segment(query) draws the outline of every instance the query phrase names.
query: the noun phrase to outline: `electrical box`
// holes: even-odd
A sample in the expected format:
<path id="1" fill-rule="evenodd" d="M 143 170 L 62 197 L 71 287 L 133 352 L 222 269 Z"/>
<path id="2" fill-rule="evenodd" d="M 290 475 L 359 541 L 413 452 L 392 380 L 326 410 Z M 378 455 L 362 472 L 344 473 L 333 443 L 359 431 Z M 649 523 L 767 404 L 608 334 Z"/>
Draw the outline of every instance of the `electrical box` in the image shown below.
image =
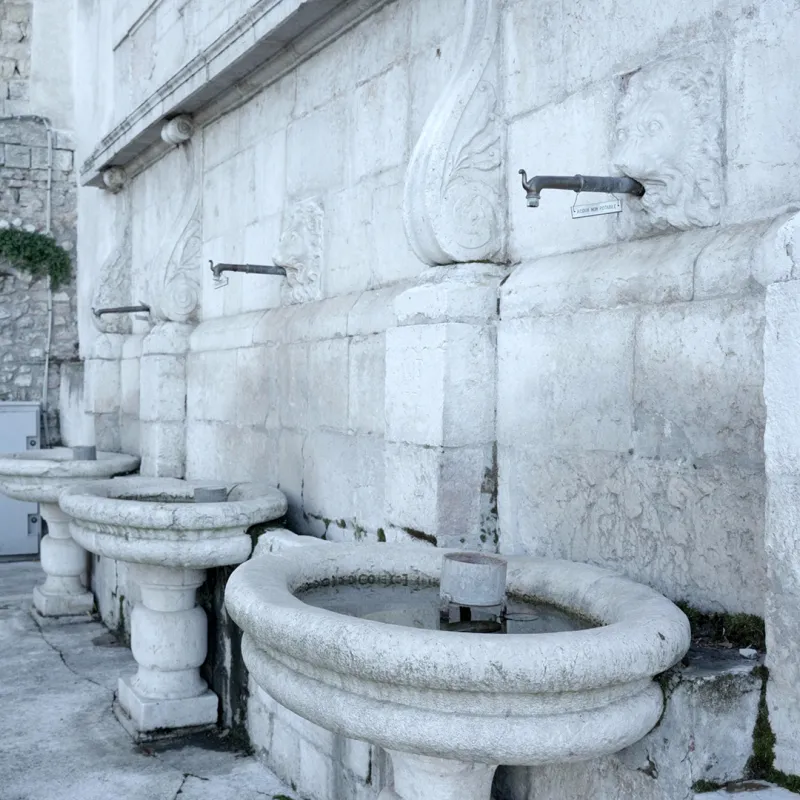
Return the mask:
<path id="1" fill-rule="evenodd" d="M 16 501 L 0 493 L 0 557 L 34 555 L 38 554 L 41 531 L 41 521 L 38 504 Z M 38 403 L 26 402 L 0 401 L 0 453 L 13 453 L 40 449 L 40 407 Z"/>

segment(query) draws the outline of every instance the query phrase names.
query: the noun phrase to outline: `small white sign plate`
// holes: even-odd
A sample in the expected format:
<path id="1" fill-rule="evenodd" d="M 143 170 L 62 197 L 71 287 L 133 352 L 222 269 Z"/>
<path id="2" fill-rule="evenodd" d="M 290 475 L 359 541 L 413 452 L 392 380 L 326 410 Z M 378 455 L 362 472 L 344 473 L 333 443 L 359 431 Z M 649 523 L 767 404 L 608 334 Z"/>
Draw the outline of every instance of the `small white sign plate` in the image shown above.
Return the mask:
<path id="1" fill-rule="evenodd" d="M 607 214 L 620 213 L 622 210 L 622 203 L 620 199 L 614 197 L 614 199 L 585 204 L 571 207 L 571 214 L 573 219 L 577 219 L 592 216 Z"/>

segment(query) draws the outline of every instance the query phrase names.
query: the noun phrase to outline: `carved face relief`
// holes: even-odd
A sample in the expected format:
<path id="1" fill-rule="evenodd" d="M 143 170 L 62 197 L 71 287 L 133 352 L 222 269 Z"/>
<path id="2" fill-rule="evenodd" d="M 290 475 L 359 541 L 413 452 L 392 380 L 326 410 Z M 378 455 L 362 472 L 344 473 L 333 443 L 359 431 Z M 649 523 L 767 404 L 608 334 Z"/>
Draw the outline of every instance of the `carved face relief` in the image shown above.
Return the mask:
<path id="1" fill-rule="evenodd" d="M 304 302 L 318 300 L 321 296 L 320 277 L 322 253 L 322 231 L 323 211 L 321 206 L 316 200 L 307 200 L 296 204 L 290 211 L 287 224 L 281 236 L 274 260 L 276 265 L 284 267 L 287 272 L 288 302 Z"/>
<path id="2" fill-rule="evenodd" d="M 637 73 L 630 78 L 618 115 L 616 143 L 612 157 L 614 166 L 623 173 L 640 181 L 646 188 L 644 197 L 629 202 L 621 223 L 632 233 L 711 226 L 718 223 L 721 198 L 721 151 L 719 140 L 721 125 L 721 100 L 718 76 L 713 66 L 700 58 L 684 58 L 656 65 L 650 70 Z"/>

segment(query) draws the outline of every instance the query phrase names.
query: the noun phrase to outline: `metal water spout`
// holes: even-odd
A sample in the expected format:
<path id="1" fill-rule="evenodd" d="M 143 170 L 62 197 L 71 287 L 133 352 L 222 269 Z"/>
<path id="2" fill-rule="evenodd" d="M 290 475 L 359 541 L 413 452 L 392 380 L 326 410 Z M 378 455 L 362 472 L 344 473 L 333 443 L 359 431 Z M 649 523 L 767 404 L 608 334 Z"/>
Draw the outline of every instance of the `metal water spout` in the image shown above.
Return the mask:
<path id="1" fill-rule="evenodd" d="M 639 182 L 630 177 L 590 176 L 577 175 L 571 176 L 558 176 L 540 175 L 534 176 L 529 180 L 525 169 L 520 169 L 519 173 L 522 177 L 522 185 L 526 192 L 527 206 L 532 207 L 539 207 L 540 194 L 543 189 L 571 190 L 577 193 L 586 192 L 617 194 L 630 194 L 636 196 L 643 196 L 646 188 Z"/>
<path id="2" fill-rule="evenodd" d="M 286 271 L 285 267 L 274 265 L 260 265 L 242 264 L 220 263 L 215 264 L 210 260 L 210 268 L 216 281 L 221 280 L 223 272 L 233 272 L 270 275 L 286 276 Z"/>

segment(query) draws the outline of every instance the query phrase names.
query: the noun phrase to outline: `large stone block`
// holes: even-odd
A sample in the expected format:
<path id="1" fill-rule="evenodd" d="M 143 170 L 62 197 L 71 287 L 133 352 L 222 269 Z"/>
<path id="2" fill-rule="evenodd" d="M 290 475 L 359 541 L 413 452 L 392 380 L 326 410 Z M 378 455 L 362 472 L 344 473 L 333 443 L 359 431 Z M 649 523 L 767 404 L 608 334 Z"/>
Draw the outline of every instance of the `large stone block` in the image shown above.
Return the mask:
<path id="1" fill-rule="evenodd" d="M 85 389 L 84 394 L 87 412 L 96 414 L 112 412 L 118 410 L 120 398 L 120 365 L 118 361 L 95 359 L 90 358 L 85 361 Z"/>
<path id="2" fill-rule="evenodd" d="M 800 478 L 796 475 L 771 475 L 768 480 L 765 546 L 767 557 L 766 626 L 767 640 L 767 665 L 770 671 L 767 694 L 770 724 L 775 735 L 775 768 L 787 773 L 800 776 L 800 744 L 797 733 L 800 728 L 800 655 L 798 651 L 797 622 L 800 611 Z"/>
<path id="3" fill-rule="evenodd" d="M 742 9 L 734 3 L 729 10 L 732 33 L 727 81 L 728 91 L 726 130 L 728 145 L 727 190 L 728 200 L 727 217 L 733 221 L 747 220 L 768 209 L 773 209 L 796 200 L 795 186 L 800 178 L 800 139 L 789 132 L 796 128 L 795 107 L 792 100 L 793 86 L 785 77 L 800 71 L 800 52 L 793 45 L 800 35 L 800 10 L 782 3 L 759 3 Z"/>
<path id="4" fill-rule="evenodd" d="M 385 427 L 385 333 L 362 337 L 354 337 L 350 340 L 349 353 L 349 387 L 348 426 L 353 432 L 382 435 Z"/>
<path id="5" fill-rule="evenodd" d="M 501 443 L 499 450 L 499 487 L 500 549 L 504 552 L 526 552 L 539 556 L 586 561 L 620 571 L 668 595 L 705 610 L 763 614 L 764 567 L 764 474 L 758 467 L 749 470 L 733 465 L 694 465 L 682 461 L 666 462 L 595 451 L 572 451 Z"/>
<path id="6" fill-rule="evenodd" d="M 186 356 L 160 355 L 147 355 L 142 358 L 140 364 L 140 407 L 139 412 L 141 420 L 149 422 L 180 421 L 185 420 L 187 387 L 186 378 Z M 217 384 L 214 391 L 207 394 L 215 394 L 219 389 Z"/>
<path id="7" fill-rule="evenodd" d="M 148 477 L 171 477 L 182 478 L 185 472 L 186 450 L 186 426 L 184 422 L 140 421 L 141 475 Z"/>
<path id="8" fill-rule="evenodd" d="M 237 350 L 236 355 L 236 405 L 235 422 L 241 426 L 256 426 L 274 429 L 279 426 L 280 376 L 278 370 L 279 362 L 277 345 L 273 345 Z"/>
<path id="9" fill-rule="evenodd" d="M 387 522 L 414 538 L 444 546 L 478 548 L 484 545 L 488 548 L 494 548 L 494 524 L 491 513 L 493 502 L 493 484 L 489 478 L 493 472 L 493 446 L 449 448 L 435 448 L 403 443 L 387 442 L 385 484 Z"/>
<path id="10" fill-rule="evenodd" d="M 407 66 L 400 63 L 385 73 L 358 87 L 355 96 L 355 114 L 353 153 L 353 175 L 357 179 L 369 174 L 374 174 L 405 163 L 407 150 L 408 80 Z"/>
<path id="11" fill-rule="evenodd" d="M 544 257 L 517 267 L 501 288 L 501 315 L 503 320 L 523 316 L 561 314 L 590 309 L 608 309 L 630 305 L 667 303 L 692 300 L 695 265 L 700 250 L 713 234 L 703 230 L 611 245 L 600 248 Z"/>
<path id="12" fill-rule="evenodd" d="M 237 350 L 225 350 L 224 351 L 192 353 L 187 357 L 186 376 L 186 402 L 187 414 L 190 418 L 206 420 L 229 421 L 235 420 L 237 405 L 240 401 L 237 386 Z"/>
<path id="13" fill-rule="evenodd" d="M 539 208 L 528 208 L 517 170 L 524 168 L 530 176 L 538 174 L 571 175 L 578 174 L 607 174 L 613 133 L 615 92 L 610 81 L 584 89 L 556 104 L 552 104 L 511 122 L 508 135 L 507 188 L 511 192 L 509 206 L 509 254 L 512 262 L 527 260 L 538 256 L 593 247 L 613 241 L 613 223 L 611 214 L 572 220 L 570 208 L 577 198 L 574 192 L 544 190 Z M 585 196 L 577 202 L 588 200 Z"/>
<path id="14" fill-rule="evenodd" d="M 344 189 L 332 195 L 326 200 L 325 215 L 325 258 L 324 285 L 326 295 L 330 296 L 364 290 L 369 286 L 374 257 L 374 237 L 370 226 L 372 214 L 372 193 L 368 187 L 361 185 Z"/>
<path id="15" fill-rule="evenodd" d="M 389 440 L 424 445 L 454 447 L 489 442 L 493 439 L 494 419 L 494 395 L 488 387 L 493 384 L 494 350 L 493 332 L 487 327 L 454 323 L 431 324 L 388 329 L 386 336 L 386 435 Z"/>
<path id="16" fill-rule="evenodd" d="M 355 55 L 351 37 L 343 36 L 331 42 L 317 57 L 309 59 L 299 65 L 296 71 L 296 91 L 293 117 L 300 117 L 322 106 L 351 89 L 358 76 L 354 73 L 354 59 Z"/>
<path id="17" fill-rule="evenodd" d="M 319 191 L 340 188 L 344 183 L 348 133 L 349 127 L 348 106 L 343 99 L 338 99 L 292 123 L 287 130 L 287 192 L 290 197 L 307 196 Z"/>
<path id="18" fill-rule="evenodd" d="M 729 462 L 755 467 L 762 463 L 762 448 L 765 414 L 761 389 L 764 371 L 762 350 L 763 300 L 758 296 L 747 296 L 658 307 L 642 312 L 636 335 L 635 384 L 634 388 L 635 420 L 634 448 L 637 454 L 649 458 L 700 460 L 722 458 Z"/>
<path id="19" fill-rule="evenodd" d="M 565 447 L 593 451 L 626 452 L 631 445 L 633 417 L 632 404 L 636 315 L 633 310 L 581 313 L 569 316 L 516 319 L 498 325 L 498 400 L 497 419 L 498 441 L 504 444 L 528 443 L 533 446 Z"/>
<path id="20" fill-rule="evenodd" d="M 766 295 L 766 326 L 763 343 L 764 351 L 764 397 L 767 413 L 766 429 L 764 435 L 764 448 L 767 472 L 771 475 L 800 475 L 800 416 L 797 411 L 800 400 L 800 295 L 800 281 L 795 280 L 769 286 Z"/>
<path id="21" fill-rule="evenodd" d="M 278 356 L 279 362 L 279 374 L 283 377 L 279 384 L 281 390 L 279 406 L 280 419 L 282 428 L 306 430 L 308 423 L 308 411 L 310 387 L 308 377 L 308 347 L 307 343 L 284 345 L 279 350 Z"/>
<path id="22" fill-rule="evenodd" d="M 405 230 L 402 215 L 399 211 L 402 207 L 404 183 L 393 182 L 386 185 L 378 186 L 371 190 L 372 200 L 372 211 L 370 232 L 374 248 L 371 278 L 373 285 L 381 285 L 396 281 L 412 278 L 419 274 L 423 265 L 412 251 Z"/>
<path id="23" fill-rule="evenodd" d="M 349 364 L 349 339 L 341 338 L 308 343 L 308 417 L 307 422 L 309 429 L 324 428 L 346 431 L 348 426 Z"/>

